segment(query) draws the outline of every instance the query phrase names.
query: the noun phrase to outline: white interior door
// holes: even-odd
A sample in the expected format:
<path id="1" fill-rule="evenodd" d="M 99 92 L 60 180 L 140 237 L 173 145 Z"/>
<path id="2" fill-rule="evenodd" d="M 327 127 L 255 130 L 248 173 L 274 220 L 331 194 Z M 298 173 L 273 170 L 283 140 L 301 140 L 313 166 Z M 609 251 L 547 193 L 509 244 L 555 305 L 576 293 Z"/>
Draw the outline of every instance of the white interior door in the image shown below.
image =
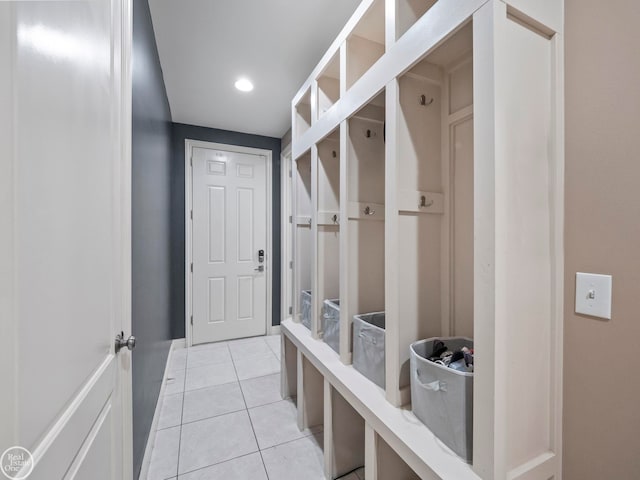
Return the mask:
<path id="1" fill-rule="evenodd" d="M 267 161 L 266 156 L 207 148 L 194 147 L 192 151 L 192 190 L 193 194 L 192 255 L 193 264 L 192 281 L 193 317 L 192 340 L 195 344 L 266 334 L 267 304 Z"/>
<path id="2" fill-rule="evenodd" d="M 131 89 L 127 69 L 130 47 L 130 3 L 125 0 L 97 0 L 70 2 L 0 2 L 0 176 L 0 324 L 2 380 L 0 399 L 0 454 L 13 447 L 21 447 L 22 456 L 9 457 L 10 451 L 0 459 L 4 472 L 15 478 L 54 480 L 63 479 L 124 480 L 132 478 L 131 445 L 130 354 L 114 352 L 115 333 L 130 328 L 129 300 L 130 252 L 129 223 L 130 196 L 128 192 L 130 111 L 127 106 Z"/>

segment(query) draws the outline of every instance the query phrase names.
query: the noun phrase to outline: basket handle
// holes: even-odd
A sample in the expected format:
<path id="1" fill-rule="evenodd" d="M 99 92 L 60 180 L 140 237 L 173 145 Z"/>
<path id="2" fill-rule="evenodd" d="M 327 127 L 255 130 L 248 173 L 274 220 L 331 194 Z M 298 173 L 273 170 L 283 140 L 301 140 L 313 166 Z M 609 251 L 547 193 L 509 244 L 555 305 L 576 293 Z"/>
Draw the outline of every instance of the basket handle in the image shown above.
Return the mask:
<path id="1" fill-rule="evenodd" d="M 427 383 L 422 382 L 420 379 L 419 371 L 416 370 L 416 375 L 415 375 L 418 385 L 427 390 L 433 391 L 435 392 L 440 391 L 447 392 L 447 383 L 443 381 L 437 380 Z"/>

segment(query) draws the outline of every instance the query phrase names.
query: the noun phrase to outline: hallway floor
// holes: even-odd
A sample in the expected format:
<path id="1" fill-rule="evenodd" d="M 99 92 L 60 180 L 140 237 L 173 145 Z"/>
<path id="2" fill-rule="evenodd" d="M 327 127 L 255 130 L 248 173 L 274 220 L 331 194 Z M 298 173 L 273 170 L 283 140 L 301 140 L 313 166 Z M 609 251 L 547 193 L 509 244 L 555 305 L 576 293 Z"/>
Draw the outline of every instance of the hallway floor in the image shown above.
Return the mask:
<path id="1" fill-rule="evenodd" d="M 324 480 L 322 442 L 323 436 L 322 427 L 300 431 L 296 425 L 296 406 L 290 399 L 282 400 L 280 394 L 280 335 L 274 335 L 206 345 L 174 351 L 165 388 L 147 480 Z M 364 480 L 364 473 L 363 469 L 341 478 L 345 480 Z"/>

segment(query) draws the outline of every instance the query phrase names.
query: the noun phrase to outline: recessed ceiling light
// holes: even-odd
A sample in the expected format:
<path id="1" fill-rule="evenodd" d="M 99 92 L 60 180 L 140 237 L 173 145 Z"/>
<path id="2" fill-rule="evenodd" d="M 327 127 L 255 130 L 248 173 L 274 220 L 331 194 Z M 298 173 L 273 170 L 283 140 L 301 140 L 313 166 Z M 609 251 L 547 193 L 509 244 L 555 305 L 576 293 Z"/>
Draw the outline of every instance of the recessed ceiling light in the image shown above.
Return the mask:
<path id="1" fill-rule="evenodd" d="M 235 87 L 239 90 L 243 92 L 249 92 L 253 90 L 254 86 L 250 80 L 246 78 L 239 78 L 235 83 Z"/>

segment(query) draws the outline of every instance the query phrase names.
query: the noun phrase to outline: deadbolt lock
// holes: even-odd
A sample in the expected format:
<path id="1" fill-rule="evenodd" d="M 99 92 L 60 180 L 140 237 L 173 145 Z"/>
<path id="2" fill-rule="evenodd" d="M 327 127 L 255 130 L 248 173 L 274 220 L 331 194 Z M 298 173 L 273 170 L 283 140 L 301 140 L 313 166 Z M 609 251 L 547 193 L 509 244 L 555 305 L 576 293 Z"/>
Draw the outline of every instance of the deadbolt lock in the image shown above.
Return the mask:
<path id="1" fill-rule="evenodd" d="M 265 258 L 264 255 L 264 249 L 263 251 L 262 249 L 258 251 L 258 262 L 260 263 L 264 263 Z"/>

